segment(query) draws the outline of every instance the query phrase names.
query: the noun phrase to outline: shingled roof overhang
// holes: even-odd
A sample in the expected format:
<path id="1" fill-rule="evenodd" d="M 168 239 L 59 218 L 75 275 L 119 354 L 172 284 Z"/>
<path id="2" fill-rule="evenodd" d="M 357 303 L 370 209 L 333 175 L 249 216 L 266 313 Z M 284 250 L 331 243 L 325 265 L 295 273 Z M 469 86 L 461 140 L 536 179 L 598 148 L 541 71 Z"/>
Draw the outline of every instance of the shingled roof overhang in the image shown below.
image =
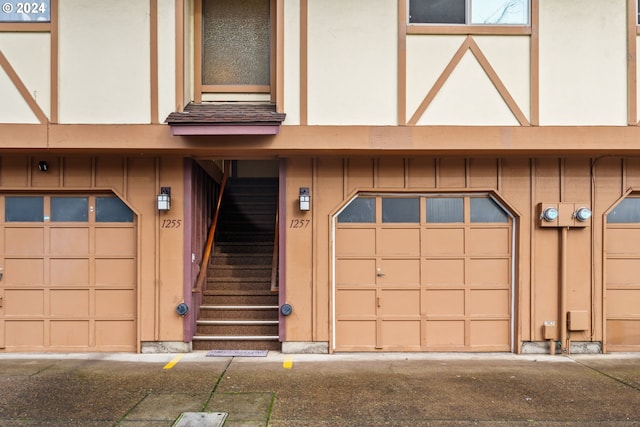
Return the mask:
<path id="1" fill-rule="evenodd" d="M 286 114 L 277 112 L 274 104 L 212 103 L 195 104 L 189 103 L 182 112 L 172 112 L 165 121 L 171 128 L 172 135 L 274 135 L 278 133 L 280 126 L 285 118 Z"/>

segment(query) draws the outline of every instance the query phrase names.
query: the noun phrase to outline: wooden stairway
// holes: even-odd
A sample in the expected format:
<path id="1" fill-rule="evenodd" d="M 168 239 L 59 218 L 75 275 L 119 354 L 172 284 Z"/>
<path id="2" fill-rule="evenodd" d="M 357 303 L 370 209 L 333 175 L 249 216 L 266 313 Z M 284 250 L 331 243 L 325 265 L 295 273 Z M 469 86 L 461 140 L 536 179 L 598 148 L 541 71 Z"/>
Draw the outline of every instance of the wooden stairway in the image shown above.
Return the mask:
<path id="1" fill-rule="evenodd" d="M 277 289 L 272 289 L 272 272 L 278 193 L 278 180 L 269 178 L 230 178 L 222 200 L 219 222 L 214 242 L 214 248 L 208 264 L 207 281 L 193 342 L 194 350 L 222 349 L 229 350 L 280 350 L 278 316 L 279 301 Z"/>

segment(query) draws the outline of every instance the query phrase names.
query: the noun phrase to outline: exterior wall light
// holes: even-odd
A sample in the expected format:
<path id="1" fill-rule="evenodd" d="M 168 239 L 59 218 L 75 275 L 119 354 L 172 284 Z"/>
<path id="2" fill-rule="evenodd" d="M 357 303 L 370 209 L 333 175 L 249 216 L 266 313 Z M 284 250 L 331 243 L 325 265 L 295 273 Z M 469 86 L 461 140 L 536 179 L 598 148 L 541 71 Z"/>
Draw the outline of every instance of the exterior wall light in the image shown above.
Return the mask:
<path id="1" fill-rule="evenodd" d="M 308 187 L 300 187 L 299 192 L 299 207 L 300 211 L 309 211 L 310 209 L 310 191 Z"/>
<path id="2" fill-rule="evenodd" d="M 591 218 L 592 214 L 592 213 L 591 209 L 585 207 L 581 207 L 574 212 L 574 218 L 581 222 L 583 222 L 587 221 Z"/>
<path id="3" fill-rule="evenodd" d="M 169 211 L 171 202 L 171 187 L 161 187 L 160 194 L 157 195 L 157 207 L 158 211 Z"/>
<path id="4" fill-rule="evenodd" d="M 552 222 L 557 220 L 558 216 L 558 209 L 554 207 L 549 207 L 545 209 L 544 210 L 541 215 L 541 219 L 544 219 L 545 221 Z"/>
<path id="5" fill-rule="evenodd" d="M 46 172 L 49 170 L 49 166 L 47 162 L 45 161 L 39 161 L 38 166 L 38 170 L 41 172 Z"/>

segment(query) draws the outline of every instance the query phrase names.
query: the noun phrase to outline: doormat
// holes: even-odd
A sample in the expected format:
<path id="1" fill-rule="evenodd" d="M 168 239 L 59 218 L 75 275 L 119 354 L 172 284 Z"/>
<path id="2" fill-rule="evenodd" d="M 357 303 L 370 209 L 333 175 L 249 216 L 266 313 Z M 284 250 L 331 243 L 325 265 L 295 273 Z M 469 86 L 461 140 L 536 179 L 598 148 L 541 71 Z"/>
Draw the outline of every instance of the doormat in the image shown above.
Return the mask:
<path id="1" fill-rule="evenodd" d="M 268 353 L 268 350 L 211 350 L 205 355 L 208 357 L 266 357 Z"/>

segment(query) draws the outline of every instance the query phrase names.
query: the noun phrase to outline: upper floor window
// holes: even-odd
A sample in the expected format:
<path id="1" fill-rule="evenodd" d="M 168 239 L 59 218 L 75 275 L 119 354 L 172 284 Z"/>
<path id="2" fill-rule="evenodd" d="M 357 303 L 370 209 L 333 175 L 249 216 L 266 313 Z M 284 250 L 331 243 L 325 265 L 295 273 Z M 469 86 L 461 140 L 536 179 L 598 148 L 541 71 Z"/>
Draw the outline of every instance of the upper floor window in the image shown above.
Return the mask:
<path id="1" fill-rule="evenodd" d="M 440 24 L 493 25 L 529 25 L 529 0 L 409 0 L 409 24 Z"/>
<path id="2" fill-rule="evenodd" d="M 201 44 L 201 89 L 203 93 L 270 93 L 272 84 L 272 63 L 273 29 L 272 21 L 274 4 L 274 0 L 201 0 L 202 15 L 200 36 Z"/>

